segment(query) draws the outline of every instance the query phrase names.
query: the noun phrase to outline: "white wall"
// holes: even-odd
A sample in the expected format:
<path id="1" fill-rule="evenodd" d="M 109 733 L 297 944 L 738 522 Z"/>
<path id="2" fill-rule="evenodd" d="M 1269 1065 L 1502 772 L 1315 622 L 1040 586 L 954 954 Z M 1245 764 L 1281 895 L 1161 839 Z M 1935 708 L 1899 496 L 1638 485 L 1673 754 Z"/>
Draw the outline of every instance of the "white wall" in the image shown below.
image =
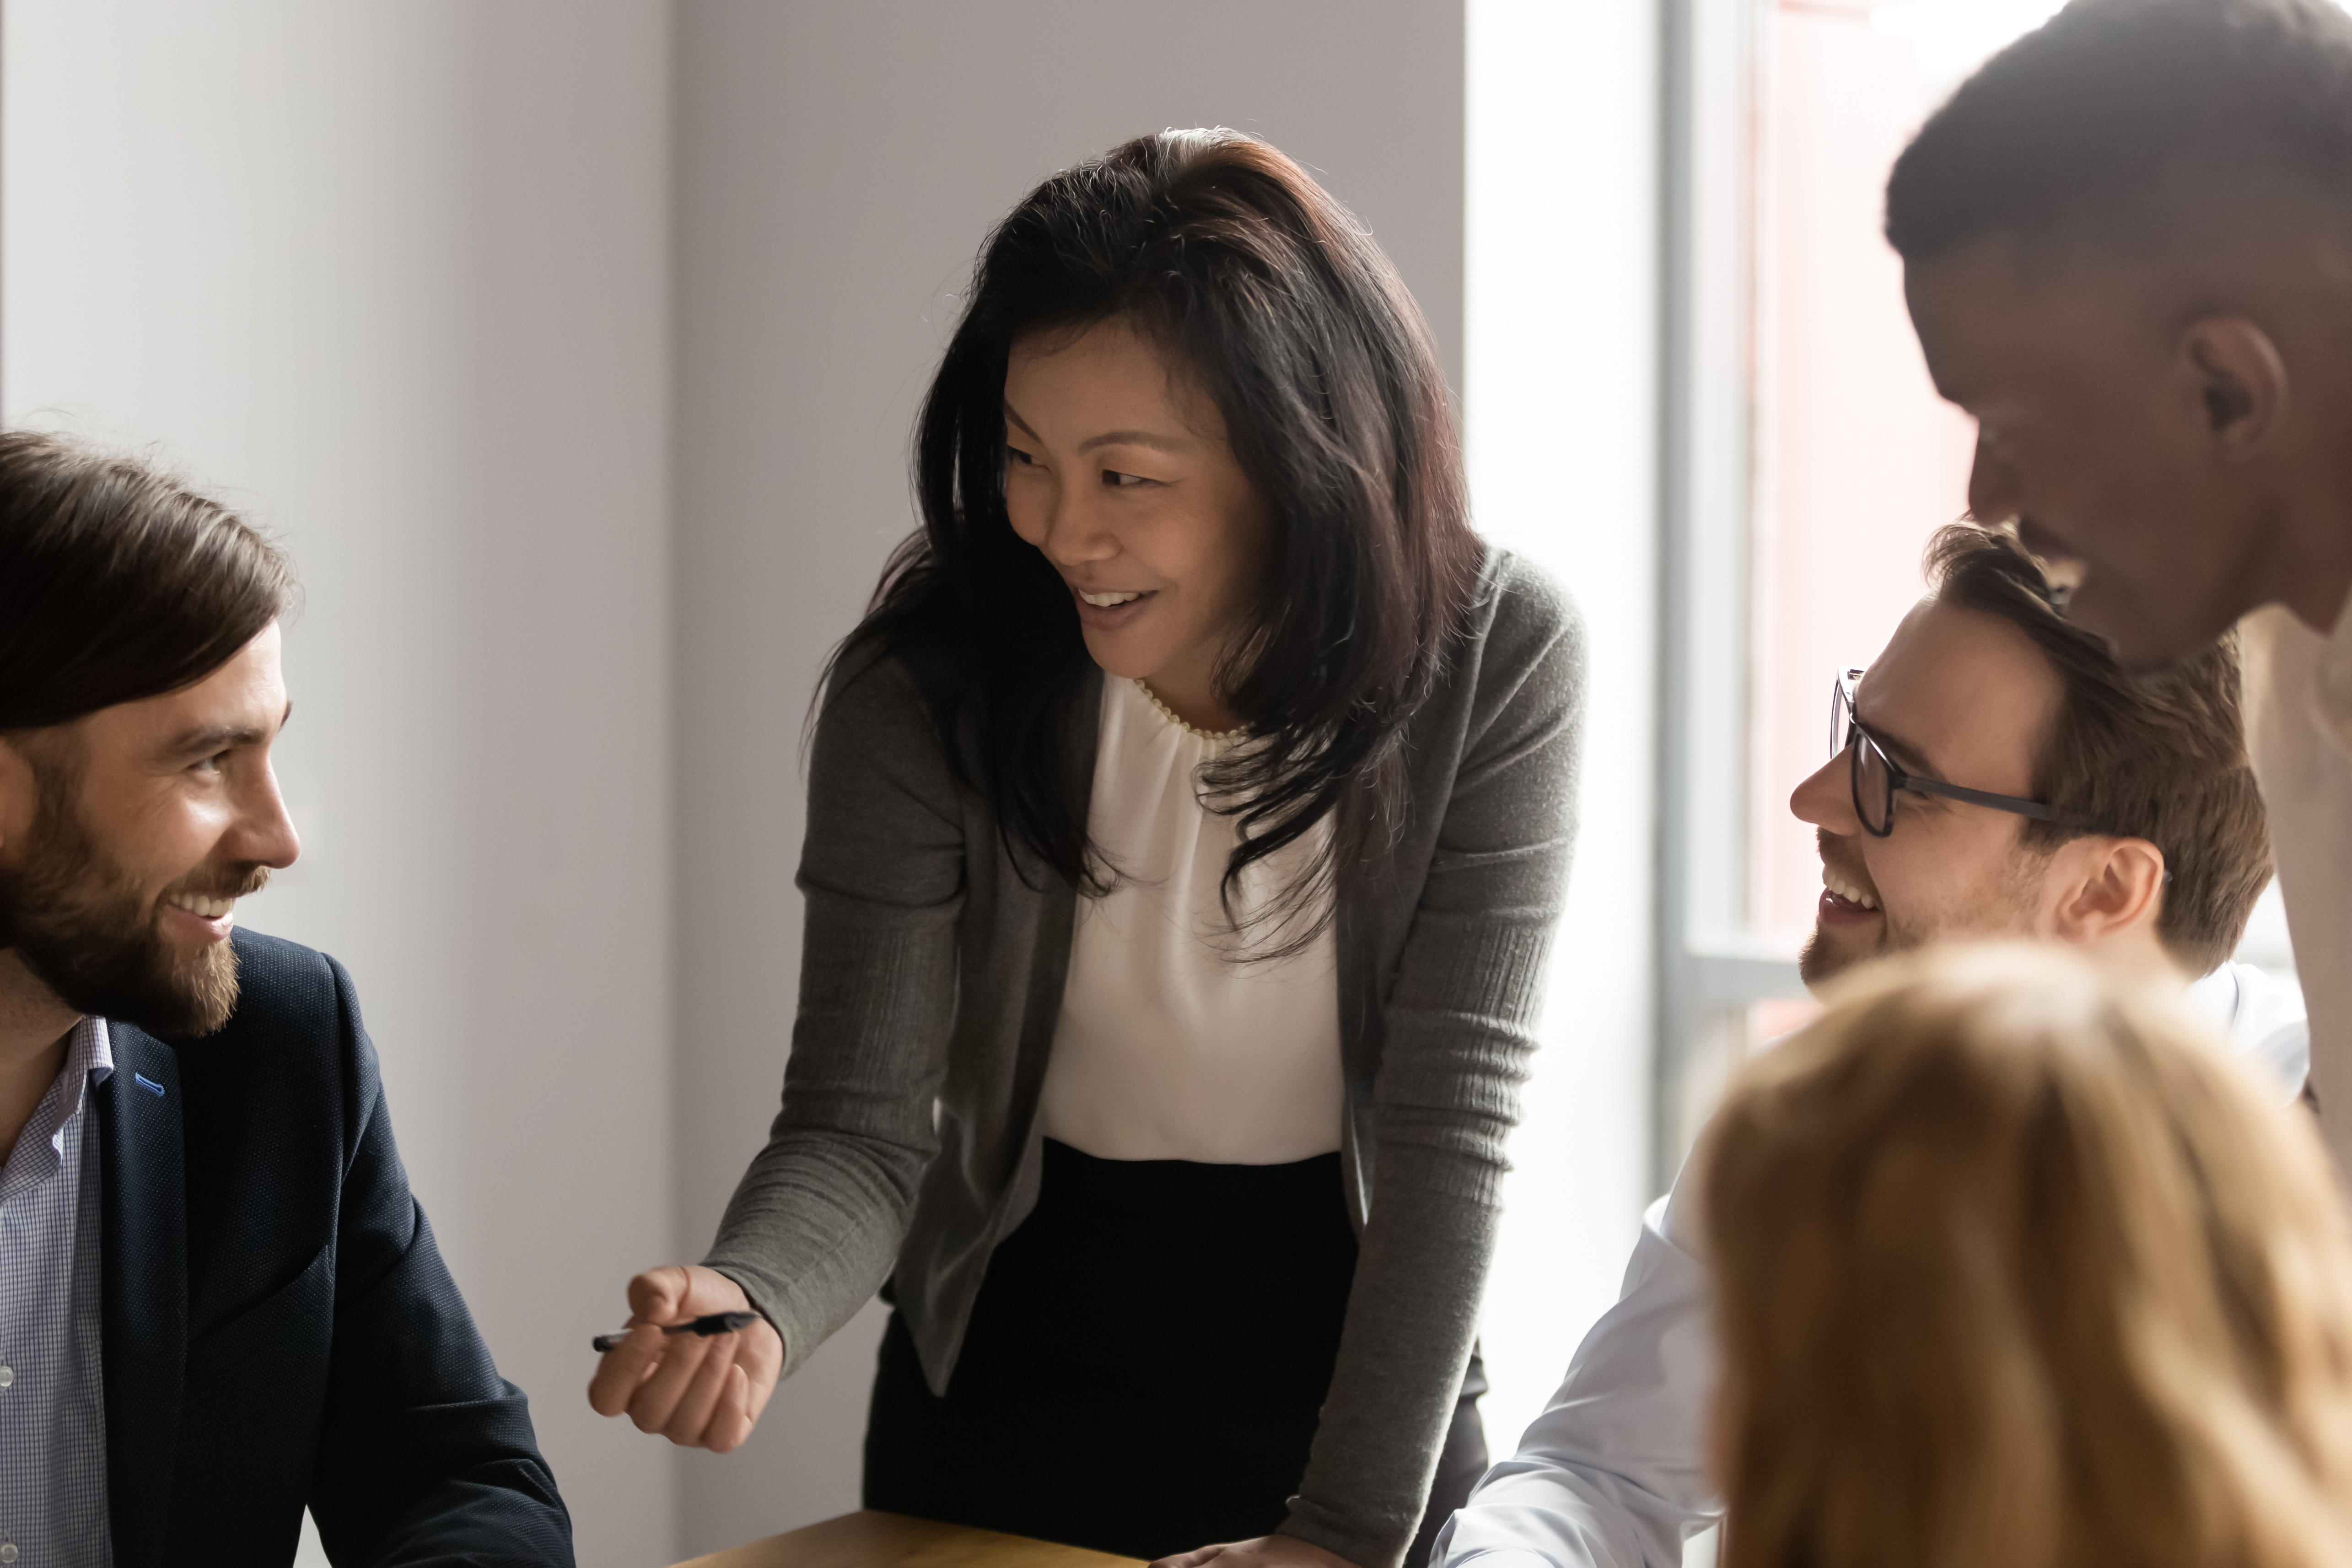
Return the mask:
<path id="1" fill-rule="evenodd" d="M 324 948 L 351 965 L 377 1042 L 409 1172 L 504 1372 L 524 1386 L 591 1565 L 667 1562 L 672 1546 L 672 1466 L 642 1437 L 586 1410 L 587 1335 L 618 1320 L 625 1273 L 673 1250 L 667 1005 L 667 7 L 656 0 L 373 0 L 330 6 L 299 0 L 8 0 L 5 36 L 5 235 L 0 369 L 7 416 L 162 448 L 286 538 L 309 595 L 286 654 L 298 711 L 280 754 L 306 856 L 248 910 L 255 926 Z"/>
<path id="2" fill-rule="evenodd" d="M 1452 364 L 1461 343 L 1463 51 L 1461 5 L 1433 0 L 1208 0 L 1176 10 L 1124 0 L 1013 0 L 970 5 L 887 0 L 826 6 L 687 0 L 679 9 L 677 291 L 679 1229 L 699 1249 L 772 1111 L 793 999 L 801 908 L 790 884 L 801 835 L 800 725 L 824 652 L 854 624 L 888 547 L 912 526 L 904 459 L 912 415 L 953 320 L 953 297 L 986 230 L 1028 186 L 1053 170 L 1142 132 L 1220 122 L 1259 132 L 1309 165 L 1372 226 L 1433 320 Z M 880 1317 L 872 1309 L 782 1392 L 746 1450 L 685 1459 L 683 1546 L 701 1551 L 855 1507 L 866 1392 Z"/>
<path id="3" fill-rule="evenodd" d="M 1468 0 L 1466 438 L 1474 502 L 1484 532 L 1548 565 L 1578 598 L 1591 635 L 1591 679 L 1577 853 L 1543 1026 L 1544 1047 L 1511 1150 L 1515 1167 L 1482 1325 L 1493 1390 L 1485 1405 L 1490 1447 L 1507 1454 L 1553 1389 L 1584 1330 L 1614 1299 L 1645 1200 L 1653 969 L 1656 661 L 1658 13 L 1655 0 L 1561 5 L 1555 0 Z"/>

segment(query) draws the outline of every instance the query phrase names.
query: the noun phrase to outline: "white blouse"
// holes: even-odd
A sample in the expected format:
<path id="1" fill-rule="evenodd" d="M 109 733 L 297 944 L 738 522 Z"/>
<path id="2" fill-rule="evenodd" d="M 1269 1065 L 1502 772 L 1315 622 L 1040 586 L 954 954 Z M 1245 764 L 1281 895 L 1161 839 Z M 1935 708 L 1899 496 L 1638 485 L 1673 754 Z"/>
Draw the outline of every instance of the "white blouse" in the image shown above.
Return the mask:
<path id="1" fill-rule="evenodd" d="M 1184 726 L 1136 680 L 1105 676 L 1088 835 L 1121 879 L 1107 897 L 1078 899 L 1065 997 L 1041 1098 L 1043 1133 L 1097 1158 L 1265 1165 L 1306 1159 L 1340 1148 L 1342 1090 L 1334 938 L 1328 926 L 1305 951 L 1281 961 L 1236 962 L 1243 949 L 1220 900 L 1222 880 L 1237 837 L 1234 818 L 1209 812 L 1198 800 L 1197 770 L 1234 741 Z M 1240 914 L 1256 910 L 1309 863 L 1322 843 L 1321 828 L 1247 869 L 1240 891 Z"/>

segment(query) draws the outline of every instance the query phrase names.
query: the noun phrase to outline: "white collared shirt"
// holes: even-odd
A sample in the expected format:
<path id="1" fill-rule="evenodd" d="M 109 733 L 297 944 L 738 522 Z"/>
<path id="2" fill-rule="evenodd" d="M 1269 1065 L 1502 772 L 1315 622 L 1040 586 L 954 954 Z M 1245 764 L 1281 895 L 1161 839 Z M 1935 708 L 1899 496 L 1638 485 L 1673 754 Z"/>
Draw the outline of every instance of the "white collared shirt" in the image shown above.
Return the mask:
<path id="1" fill-rule="evenodd" d="M 1684 1198 L 1679 1183 L 1646 1212 L 1619 1302 L 1590 1330 L 1546 1411 L 1528 1427 L 1515 1456 L 1494 1466 L 1438 1536 L 1431 1560 L 1447 1568 L 1677 1568 L 1685 1539 L 1717 1520 L 1722 1507 L 1706 1463 L 1705 1436 L 1717 1377 L 1709 1272 L 1697 1258 L 1696 1197 Z M 2309 1047 L 2298 987 L 2248 965 L 2228 963 L 2189 987 L 2187 1010 L 2228 1033 L 2233 1054 L 2274 1078 L 2282 1103 L 2300 1094 Z"/>
<path id="2" fill-rule="evenodd" d="M 102 1370 L 100 1129 L 91 1097 L 114 1071 L 110 1036 L 103 1019 L 85 1017 L 69 1036 L 67 1058 L 0 1169 L 0 1564 L 18 1568 L 103 1568 L 111 1562 Z"/>

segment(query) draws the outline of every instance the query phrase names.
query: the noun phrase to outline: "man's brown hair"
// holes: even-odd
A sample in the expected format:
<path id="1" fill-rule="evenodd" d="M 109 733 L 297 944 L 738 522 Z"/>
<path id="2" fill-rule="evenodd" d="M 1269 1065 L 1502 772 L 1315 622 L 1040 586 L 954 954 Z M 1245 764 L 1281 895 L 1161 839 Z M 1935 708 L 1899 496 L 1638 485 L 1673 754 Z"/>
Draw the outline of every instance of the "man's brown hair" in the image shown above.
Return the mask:
<path id="1" fill-rule="evenodd" d="M 218 669 L 288 608 L 294 591 L 293 571 L 284 554 L 226 507 L 152 466 L 40 432 L 0 433 L 0 733 L 63 724 L 101 709 L 181 689 Z"/>
<path id="2" fill-rule="evenodd" d="M 2134 676 L 2121 668 L 2106 641 L 2064 618 L 2058 594 L 2037 562 L 2007 531 L 1958 522 L 1938 530 L 1927 549 L 1927 574 L 1940 602 L 2000 617 L 2019 628 L 2039 647 L 2060 679 L 2063 696 L 2050 730 L 2036 750 L 2034 794 L 2056 811 L 2059 820 L 2024 822 L 2024 844 L 2047 848 L 2090 833 L 2144 838 L 2161 850 L 2168 875 L 2156 931 L 2168 952 L 2192 974 L 2203 974 L 2229 958 L 2272 871 L 2266 817 L 2247 752 L 2242 719 L 2240 664 L 2235 634 L 2161 675 Z"/>

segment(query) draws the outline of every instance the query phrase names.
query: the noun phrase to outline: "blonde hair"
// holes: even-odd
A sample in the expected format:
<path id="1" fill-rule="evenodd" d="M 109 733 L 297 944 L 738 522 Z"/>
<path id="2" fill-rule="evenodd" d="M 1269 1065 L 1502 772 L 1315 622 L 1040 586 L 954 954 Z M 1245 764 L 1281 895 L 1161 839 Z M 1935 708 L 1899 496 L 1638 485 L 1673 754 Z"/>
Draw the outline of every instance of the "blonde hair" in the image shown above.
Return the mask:
<path id="1" fill-rule="evenodd" d="M 2279 1110 L 2168 1003 L 2049 948 L 1988 947 L 1926 952 L 1870 968 L 1833 991 L 1824 1017 L 1748 1065 L 1710 1132 L 1701 1190 L 1718 1282 L 1724 1372 L 1716 1447 L 1728 1500 L 1725 1568 L 2304 1567 L 2352 1563 L 2352 1241 L 2326 1157 L 2303 1111 Z"/>

